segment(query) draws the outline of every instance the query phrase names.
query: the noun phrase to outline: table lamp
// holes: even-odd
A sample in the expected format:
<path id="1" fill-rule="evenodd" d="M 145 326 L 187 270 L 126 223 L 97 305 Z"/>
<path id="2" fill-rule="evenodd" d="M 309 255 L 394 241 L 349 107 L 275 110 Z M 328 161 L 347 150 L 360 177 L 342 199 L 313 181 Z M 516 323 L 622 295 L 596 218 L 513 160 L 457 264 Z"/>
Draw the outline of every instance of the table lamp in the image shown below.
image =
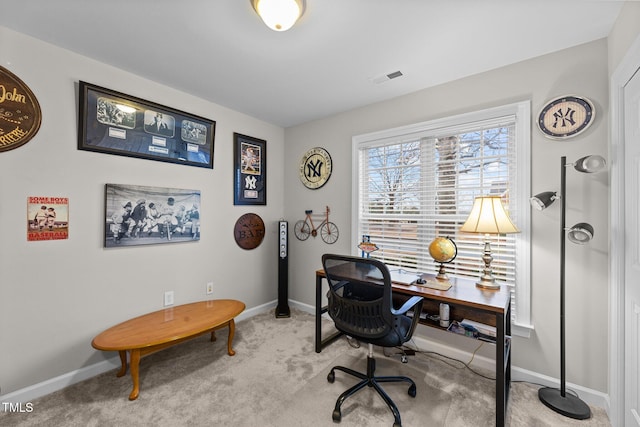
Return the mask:
<path id="1" fill-rule="evenodd" d="M 500 285 L 496 282 L 492 273 L 491 262 L 493 259 L 491 255 L 490 234 L 503 234 L 518 233 L 519 231 L 511 220 L 502 203 L 500 196 L 480 196 L 475 198 L 473 206 L 467 219 L 460 229 L 461 232 L 476 233 L 481 233 L 485 235 L 484 250 L 482 258 L 485 264 L 482 276 L 475 286 L 482 288 L 495 290 L 500 289 Z"/>

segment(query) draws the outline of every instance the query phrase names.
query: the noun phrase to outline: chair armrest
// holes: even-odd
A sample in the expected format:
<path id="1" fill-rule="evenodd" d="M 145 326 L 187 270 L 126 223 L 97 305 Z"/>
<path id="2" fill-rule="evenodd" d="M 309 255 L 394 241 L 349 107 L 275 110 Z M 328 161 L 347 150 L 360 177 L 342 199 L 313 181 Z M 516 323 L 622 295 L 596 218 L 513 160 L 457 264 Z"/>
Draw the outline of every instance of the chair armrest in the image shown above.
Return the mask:
<path id="1" fill-rule="evenodd" d="M 407 312 L 417 304 L 422 302 L 423 301 L 423 297 L 415 296 L 413 296 L 408 300 L 398 309 L 397 310 L 393 308 L 391 310 L 394 315 L 406 314 Z M 420 304 L 420 309 L 422 305 L 423 304 Z M 419 318 L 419 314 L 418 312 L 418 316 Z"/>
<path id="2" fill-rule="evenodd" d="M 424 297 L 413 296 L 404 303 L 400 309 L 396 310 L 392 308 L 391 312 L 395 315 L 403 315 L 407 313 L 411 308 L 414 308 L 413 313 L 411 326 L 403 340 L 408 341 L 413 334 L 418 323 L 420 319 L 420 316 L 422 309 Z"/>

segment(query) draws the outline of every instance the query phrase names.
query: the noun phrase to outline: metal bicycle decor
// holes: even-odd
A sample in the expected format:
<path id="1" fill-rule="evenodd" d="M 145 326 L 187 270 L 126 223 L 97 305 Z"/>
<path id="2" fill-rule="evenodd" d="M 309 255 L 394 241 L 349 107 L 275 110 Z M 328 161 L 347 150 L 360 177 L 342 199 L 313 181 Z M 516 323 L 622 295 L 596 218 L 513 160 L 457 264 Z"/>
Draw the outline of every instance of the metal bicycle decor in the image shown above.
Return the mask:
<path id="1" fill-rule="evenodd" d="M 326 206 L 323 220 L 318 227 L 315 227 L 312 217 L 313 210 L 305 210 L 306 219 L 297 221 L 294 227 L 294 234 L 299 240 L 304 241 L 308 239 L 310 235 L 316 237 L 319 231 L 323 241 L 328 244 L 333 244 L 338 240 L 339 234 L 338 228 L 334 223 L 329 221 L 329 216 L 330 210 L 328 206 Z"/>

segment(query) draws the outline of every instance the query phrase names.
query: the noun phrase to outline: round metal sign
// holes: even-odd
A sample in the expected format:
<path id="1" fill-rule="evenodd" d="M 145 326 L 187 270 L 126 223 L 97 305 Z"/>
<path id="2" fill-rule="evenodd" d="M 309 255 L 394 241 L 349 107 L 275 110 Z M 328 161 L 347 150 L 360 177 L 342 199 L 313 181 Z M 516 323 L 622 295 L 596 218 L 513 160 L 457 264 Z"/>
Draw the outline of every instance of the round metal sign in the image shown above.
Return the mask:
<path id="1" fill-rule="evenodd" d="M 4 67 L 0 66 L 0 152 L 14 149 L 26 144 L 29 140 L 35 136 L 39 129 L 41 122 L 41 111 L 40 106 L 35 96 L 28 86 L 20 79 Z"/>
<path id="2" fill-rule="evenodd" d="M 256 214 L 252 213 L 248 213 L 241 216 L 236 222 L 234 229 L 234 237 L 237 244 L 244 249 L 254 249 L 260 245 L 265 235 L 265 228 L 263 220 Z"/>

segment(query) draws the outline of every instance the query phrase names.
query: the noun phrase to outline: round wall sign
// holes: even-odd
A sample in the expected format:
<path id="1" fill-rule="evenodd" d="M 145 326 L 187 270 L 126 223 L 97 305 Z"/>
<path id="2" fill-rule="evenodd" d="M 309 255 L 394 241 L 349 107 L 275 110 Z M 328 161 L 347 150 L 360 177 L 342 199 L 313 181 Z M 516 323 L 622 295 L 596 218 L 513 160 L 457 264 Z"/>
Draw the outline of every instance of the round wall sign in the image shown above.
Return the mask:
<path id="1" fill-rule="evenodd" d="M 331 157 L 325 149 L 319 147 L 315 147 L 306 152 L 301 161 L 300 165 L 299 176 L 302 183 L 308 188 L 313 189 L 317 189 L 323 186 L 330 178 L 332 171 L 332 162 Z"/>
<path id="2" fill-rule="evenodd" d="M 578 135 L 587 129 L 595 119 L 595 109 L 591 101 L 586 98 L 566 95 L 552 100 L 547 103 L 538 116 L 538 126 L 543 133 L 549 138 L 556 139 L 564 139 Z"/>
<path id="3" fill-rule="evenodd" d="M 41 122 L 41 110 L 38 102 L 35 96 L 28 86 L 20 79 L 4 67 L 0 66 L 0 151 L 6 151 L 17 148 L 27 143 L 38 132 Z"/>
<path id="4" fill-rule="evenodd" d="M 265 228 L 263 220 L 256 214 L 252 213 L 248 213 L 241 216 L 236 222 L 234 228 L 234 237 L 237 244 L 244 249 L 254 249 L 260 245 L 265 235 Z"/>

